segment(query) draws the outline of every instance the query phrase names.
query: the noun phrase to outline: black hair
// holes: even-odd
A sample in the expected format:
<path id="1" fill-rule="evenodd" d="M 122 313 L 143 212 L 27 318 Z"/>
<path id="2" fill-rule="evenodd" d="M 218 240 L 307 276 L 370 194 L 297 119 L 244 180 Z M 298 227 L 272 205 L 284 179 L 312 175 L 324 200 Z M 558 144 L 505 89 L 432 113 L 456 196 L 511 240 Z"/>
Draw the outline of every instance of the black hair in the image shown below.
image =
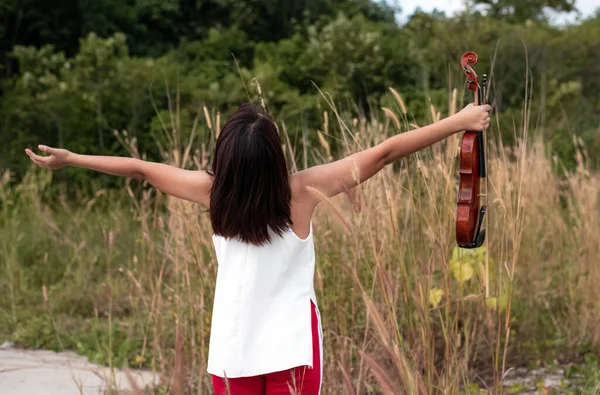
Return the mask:
<path id="1" fill-rule="evenodd" d="M 210 200 L 210 216 L 214 234 L 229 238 L 238 238 L 242 241 L 256 245 L 261 245 L 270 242 L 269 228 L 280 236 L 291 226 L 291 191 L 287 167 L 277 126 L 271 117 L 263 113 L 253 104 L 242 104 L 222 128 L 216 143 L 211 173 L 214 177 Z"/>

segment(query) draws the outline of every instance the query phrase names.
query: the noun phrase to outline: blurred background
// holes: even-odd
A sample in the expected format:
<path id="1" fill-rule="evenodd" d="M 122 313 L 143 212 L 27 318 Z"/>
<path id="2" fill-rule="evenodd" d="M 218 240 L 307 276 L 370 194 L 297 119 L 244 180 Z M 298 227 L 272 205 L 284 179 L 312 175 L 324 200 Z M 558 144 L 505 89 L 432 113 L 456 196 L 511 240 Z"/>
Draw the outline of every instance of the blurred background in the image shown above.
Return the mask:
<path id="1" fill-rule="evenodd" d="M 208 169 L 217 132 L 237 106 L 250 100 L 268 110 L 280 124 L 290 171 L 332 160 L 452 114 L 471 101 L 459 63 L 463 52 L 474 51 L 480 56 L 475 72 L 488 75 L 492 122 L 487 135 L 490 166 L 486 192 L 489 216 L 487 245 L 475 251 L 457 250 L 453 235 L 459 135 L 386 169 L 351 195 L 321 207 L 315 217 L 318 262 L 317 290 L 325 325 L 325 394 L 528 392 L 596 393 L 600 382 L 600 174 L 600 4 L 593 0 L 469 0 L 465 1 L 277 0 L 20 0 L 0 0 L 0 338 L 21 346 L 59 350 L 72 349 L 98 363 L 116 367 L 129 366 L 157 370 L 163 379 L 154 393 L 211 393 L 205 366 L 216 265 L 207 214 L 202 208 L 163 195 L 143 183 L 71 168 L 53 173 L 33 167 L 22 150 L 44 144 L 86 154 L 131 156 L 192 169 Z"/>
<path id="2" fill-rule="evenodd" d="M 525 94 L 533 94 L 531 107 L 536 129 L 542 130 L 549 146 L 566 165 L 574 165 L 572 137 L 575 132 L 589 145 L 591 153 L 600 152 L 598 125 L 600 111 L 599 44 L 599 24 L 593 0 L 502 0 L 407 2 L 306 0 L 298 1 L 41 1 L 4 1 L 0 6 L 1 17 L 0 52 L 1 125 L 0 167 L 13 169 L 20 176 L 28 163 L 21 150 L 41 142 L 87 153 L 122 153 L 112 130 L 126 130 L 132 136 L 146 136 L 138 140 L 141 151 L 153 153 L 161 112 L 169 110 L 165 91 L 178 92 L 181 122 L 190 126 L 203 105 L 225 117 L 240 103 L 257 96 L 254 78 L 262 87 L 269 111 L 286 122 L 291 134 L 316 127 L 323 102 L 317 89 L 328 92 L 336 101 L 349 103 L 367 114 L 383 105 L 390 86 L 399 90 L 415 119 L 423 119 L 429 112 L 429 101 L 446 112 L 449 85 L 464 79 L 457 67 L 462 53 L 470 49 L 481 55 L 477 70 L 489 73 L 494 61 L 492 93 L 505 139 L 513 141 L 512 124 Z M 534 82 L 527 93 L 524 82 L 527 77 Z"/>

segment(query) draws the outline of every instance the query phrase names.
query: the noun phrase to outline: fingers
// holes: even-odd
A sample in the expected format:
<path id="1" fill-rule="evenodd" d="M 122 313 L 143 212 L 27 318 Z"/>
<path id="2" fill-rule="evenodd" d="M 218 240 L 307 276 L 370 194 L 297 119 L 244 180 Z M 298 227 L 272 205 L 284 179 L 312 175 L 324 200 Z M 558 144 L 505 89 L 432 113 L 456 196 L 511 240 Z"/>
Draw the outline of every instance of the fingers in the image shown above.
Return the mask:
<path id="1" fill-rule="evenodd" d="M 47 168 L 49 167 L 45 164 L 39 161 L 32 159 L 33 162 L 37 165 L 43 168 Z"/>
<path id="2" fill-rule="evenodd" d="M 480 106 L 479 106 L 483 111 L 480 113 L 482 117 L 481 122 L 482 120 L 481 129 L 482 130 L 487 130 L 489 126 L 490 122 L 490 116 L 491 106 L 489 105 L 482 105 Z"/>
<path id="3" fill-rule="evenodd" d="M 38 145 L 38 148 L 42 151 L 51 154 L 56 154 L 57 149 L 48 146 L 42 145 Z"/>
<path id="4" fill-rule="evenodd" d="M 47 165 L 31 157 L 30 156 L 31 161 L 40 167 L 45 168 L 47 168 Z"/>
<path id="5" fill-rule="evenodd" d="M 485 130 L 489 127 L 490 119 L 490 113 L 491 109 L 492 109 L 490 105 L 486 104 L 486 105 L 479 106 L 485 111 L 484 116 L 484 125 L 483 129 Z"/>
<path id="6" fill-rule="evenodd" d="M 34 159 L 38 161 L 44 162 L 47 157 L 45 157 L 38 155 L 32 151 L 28 149 L 26 149 L 26 152 L 30 158 Z"/>
<path id="7" fill-rule="evenodd" d="M 24 149 L 26 153 L 34 163 L 42 167 L 47 167 L 47 163 L 48 157 L 43 157 L 36 154 L 32 151 L 28 149 Z"/>

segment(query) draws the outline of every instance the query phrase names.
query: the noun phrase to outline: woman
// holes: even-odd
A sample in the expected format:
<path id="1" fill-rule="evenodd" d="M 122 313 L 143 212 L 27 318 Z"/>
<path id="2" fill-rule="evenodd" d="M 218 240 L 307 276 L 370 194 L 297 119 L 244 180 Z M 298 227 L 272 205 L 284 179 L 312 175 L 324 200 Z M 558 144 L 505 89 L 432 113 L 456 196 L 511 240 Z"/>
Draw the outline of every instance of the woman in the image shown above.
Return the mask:
<path id="1" fill-rule="evenodd" d="M 211 171 L 193 171 L 131 158 L 79 155 L 66 150 L 40 145 L 38 149 L 50 155 L 44 157 L 26 149 L 27 155 L 39 166 L 55 170 L 67 166 L 82 167 L 120 176 L 142 179 L 166 193 L 209 207 L 218 264 L 207 370 L 212 376 L 215 393 L 238 395 L 289 394 L 315 395 L 320 393 L 322 377 L 322 330 L 313 284 L 315 261 L 311 216 L 320 200 L 309 188 L 316 188 L 326 196 L 332 197 L 367 180 L 390 163 L 425 148 L 462 130 L 486 130 L 489 124 L 490 105 L 477 106 L 469 105 L 458 113 L 428 126 L 394 136 L 377 145 L 332 163 L 320 165 L 289 175 L 276 123 L 251 104 L 243 104 L 226 123 L 218 137 Z"/>

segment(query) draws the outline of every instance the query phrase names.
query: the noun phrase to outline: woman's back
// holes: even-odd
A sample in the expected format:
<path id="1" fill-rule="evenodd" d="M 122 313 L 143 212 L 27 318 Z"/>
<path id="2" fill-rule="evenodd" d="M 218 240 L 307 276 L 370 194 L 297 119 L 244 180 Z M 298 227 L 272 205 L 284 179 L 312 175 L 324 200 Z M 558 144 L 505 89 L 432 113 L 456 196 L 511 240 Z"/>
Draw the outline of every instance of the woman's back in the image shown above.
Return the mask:
<path id="1" fill-rule="evenodd" d="M 209 352 L 208 372 L 215 375 L 230 377 L 253 376 L 292 368 L 296 366 L 313 366 L 311 323 L 311 301 L 317 306 L 313 283 L 314 279 L 315 259 L 312 226 L 311 222 L 308 236 L 302 240 L 290 228 L 280 236 L 270 230 L 271 242 L 258 246 L 235 239 L 214 235 L 213 239 L 218 261 L 218 269 Z"/>

